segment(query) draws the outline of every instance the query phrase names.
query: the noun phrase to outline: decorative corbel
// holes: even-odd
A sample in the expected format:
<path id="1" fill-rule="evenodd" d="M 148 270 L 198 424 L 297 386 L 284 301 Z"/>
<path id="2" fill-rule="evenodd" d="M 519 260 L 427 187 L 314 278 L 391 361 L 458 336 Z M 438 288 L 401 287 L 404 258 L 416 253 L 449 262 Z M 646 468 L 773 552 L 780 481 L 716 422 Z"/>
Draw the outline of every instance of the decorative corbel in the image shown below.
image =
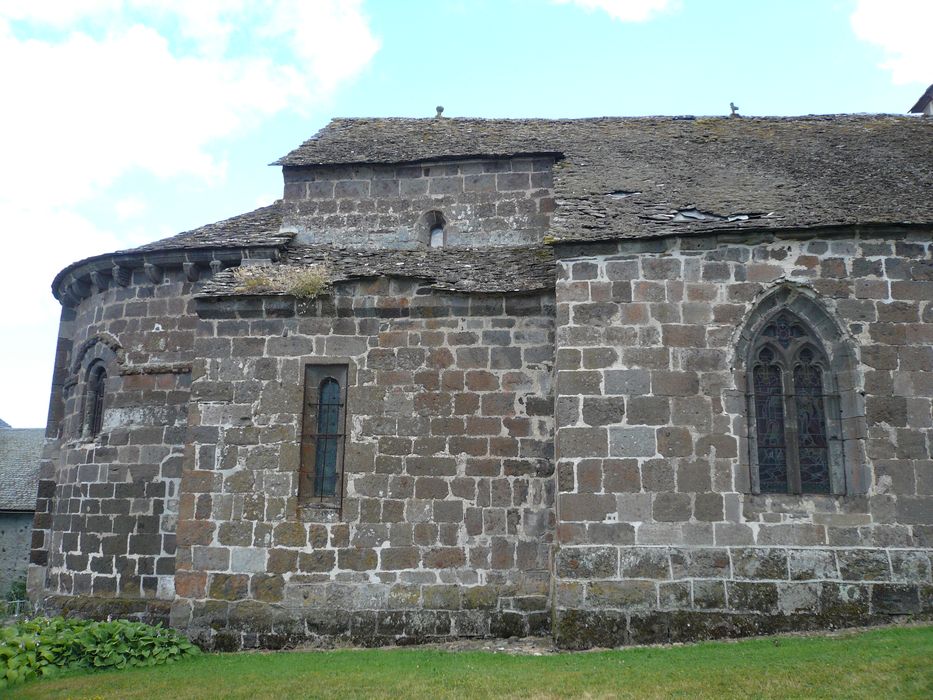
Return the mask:
<path id="1" fill-rule="evenodd" d="M 223 268 L 223 264 L 220 260 L 211 260 L 210 265 L 211 270 L 213 276 L 220 272 Z"/>
<path id="2" fill-rule="evenodd" d="M 81 301 L 81 297 L 76 295 L 69 286 L 61 290 L 61 301 L 63 305 L 72 308 L 77 307 Z"/>
<path id="3" fill-rule="evenodd" d="M 121 286 L 128 286 L 131 280 L 131 269 L 127 267 L 118 264 L 114 264 L 112 268 L 112 279 Z"/>
<path id="4" fill-rule="evenodd" d="M 90 278 L 93 285 L 99 293 L 108 289 L 109 285 L 107 278 L 99 271 L 94 271 L 90 272 Z"/>
<path id="5" fill-rule="evenodd" d="M 144 270 L 147 277 L 153 284 L 161 284 L 163 277 L 163 271 L 161 267 L 150 263 L 144 263 Z"/>
<path id="6" fill-rule="evenodd" d="M 91 287 L 87 278 L 79 278 L 74 280 L 73 280 L 69 287 L 72 294 L 78 298 L 79 300 L 90 296 L 91 292 Z"/>

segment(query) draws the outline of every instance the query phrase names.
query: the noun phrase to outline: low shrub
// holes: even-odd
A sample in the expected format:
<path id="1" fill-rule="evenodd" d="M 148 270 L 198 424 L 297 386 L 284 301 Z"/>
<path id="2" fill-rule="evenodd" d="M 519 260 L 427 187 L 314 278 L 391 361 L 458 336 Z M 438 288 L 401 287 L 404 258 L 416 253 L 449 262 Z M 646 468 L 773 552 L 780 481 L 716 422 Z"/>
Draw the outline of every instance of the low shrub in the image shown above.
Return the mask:
<path id="1" fill-rule="evenodd" d="M 120 668 L 157 665 L 200 653 L 199 649 L 175 630 L 123 620 L 103 622 L 57 618 L 37 618 L 0 628 L 0 689 L 31 679 L 52 675 L 62 670 Z"/>
<path id="2" fill-rule="evenodd" d="M 25 579 L 21 579 L 13 582 L 6 596 L 6 600 L 11 602 L 27 600 L 28 596 L 27 591 L 27 584 Z"/>

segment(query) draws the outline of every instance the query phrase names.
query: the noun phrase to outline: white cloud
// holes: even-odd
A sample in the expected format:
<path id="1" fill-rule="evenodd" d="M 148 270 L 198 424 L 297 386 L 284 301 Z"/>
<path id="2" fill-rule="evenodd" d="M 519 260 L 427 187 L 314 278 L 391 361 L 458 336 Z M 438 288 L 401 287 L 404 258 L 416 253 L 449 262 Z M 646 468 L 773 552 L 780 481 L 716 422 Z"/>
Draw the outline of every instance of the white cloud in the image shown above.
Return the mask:
<path id="1" fill-rule="evenodd" d="M 552 0 L 557 4 L 574 4 L 588 11 L 600 10 L 608 14 L 612 19 L 624 22 L 644 22 L 661 13 L 675 9 L 679 2 L 675 0 Z"/>
<path id="2" fill-rule="evenodd" d="M 931 42 L 933 23 L 933 3 L 928 0 L 858 0 L 854 11 L 850 18 L 852 29 L 858 39 L 880 46 L 885 52 L 885 59 L 879 66 L 890 72 L 893 83 L 900 85 L 914 83 L 925 85 L 933 82 L 933 48 Z"/>
<path id="3" fill-rule="evenodd" d="M 130 195 L 114 202 L 114 210 L 119 221 L 126 221 L 132 219 L 137 218 L 148 211 L 148 204 L 142 197 L 135 195 Z"/>
<path id="4" fill-rule="evenodd" d="M 245 134 L 273 116 L 288 111 L 304 112 L 330 98 L 335 90 L 364 70 L 380 46 L 361 10 L 361 0 L 291 0 L 255 2 L 236 0 L 0 0 L 0 93 L 5 99 L 0 114 L 0 223 L 9 265 L 0 279 L 0 298 L 5 300 L 0 320 L 0 337 L 20 339 L 17 346 L 37 348 L 15 363 L 5 359 L 14 353 L 6 350 L 0 365 L 0 416 L 15 425 L 37 425 L 44 413 L 17 400 L 28 393 L 40 407 L 47 400 L 46 385 L 35 377 L 50 376 L 50 356 L 59 309 L 49 292 L 49 282 L 62 267 L 78 259 L 170 235 L 156 217 L 116 233 L 108 231 L 79 211 L 112 211 L 120 222 L 144 214 L 147 200 L 132 188 L 133 176 L 143 172 L 164 179 L 193 177 L 211 185 L 223 180 L 227 168 L 221 141 Z M 121 197 L 115 202 L 109 192 L 120 181 Z"/>

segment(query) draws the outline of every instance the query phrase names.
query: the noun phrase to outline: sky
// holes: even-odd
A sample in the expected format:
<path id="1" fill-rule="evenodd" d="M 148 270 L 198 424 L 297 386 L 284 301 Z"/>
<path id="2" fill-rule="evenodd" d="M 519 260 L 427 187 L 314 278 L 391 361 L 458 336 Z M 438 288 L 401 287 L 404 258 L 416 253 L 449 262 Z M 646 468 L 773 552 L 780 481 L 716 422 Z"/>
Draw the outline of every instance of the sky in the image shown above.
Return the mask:
<path id="1" fill-rule="evenodd" d="M 57 271 L 81 258 L 145 243 L 271 203 L 281 195 L 281 172 L 268 164 L 319 131 L 332 117 L 361 116 L 432 117 L 440 104 L 448 117 L 565 117 L 728 114 L 731 101 L 747 116 L 858 112 L 905 113 L 933 80 L 929 27 L 933 26 L 932 0 L 0 0 L 0 232 L 5 263 L 0 285 L 0 417 L 15 427 L 45 427 L 59 309 L 49 287 Z"/>

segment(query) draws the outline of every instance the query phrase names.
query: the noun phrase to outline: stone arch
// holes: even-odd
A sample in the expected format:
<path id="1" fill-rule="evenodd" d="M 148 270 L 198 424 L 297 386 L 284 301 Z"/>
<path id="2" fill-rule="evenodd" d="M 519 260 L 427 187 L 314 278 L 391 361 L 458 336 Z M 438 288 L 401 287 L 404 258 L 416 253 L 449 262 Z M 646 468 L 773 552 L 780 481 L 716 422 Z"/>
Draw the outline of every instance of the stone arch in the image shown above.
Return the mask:
<path id="1" fill-rule="evenodd" d="M 448 224 L 447 218 L 440 210 L 429 210 L 422 214 L 419 218 L 415 228 L 416 238 L 420 244 L 426 247 L 443 247 L 446 243 Z M 437 241 L 436 231 L 440 231 L 440 240 Z"/>
<path id="2" fill-rule="evenodd" d="M 732 368 L 735 374 L 736 388 L 744 394 L 745 413 L 737 424 L 740 441 L 740 453 L 747 464 L 750 492 L 758 492 L 758 468 L 755 441 L 753 394 L 750 373 L 762 331 L 782 312 L 787 311 L 805 327 L 808 334 L 824 353 L 829 371 L 826 376 L 827 412 L 827 426 L 830 431 L 832 484 L 832 493 L 837 495 L 866 493 L 871 483 L 865 456 L 865 439 L 867 431 L 861 375 L 856 343 L 837 322 L 816 293 L 807 287 L 785 282 L 763 294 L 755 303 L 733 338 Z"/>
<path id="3" fill-rule="evenodd" d="M 71 374 L 77 374 L 84 363 L 87 356 L 96 346 L 101 345 L 110 350 L 113 356 L 113 360 L 122 365 L 125 359 L 125 352 L 123 347 L 119 340 L 113 335 L 105 331 L 101 331 L 84 341 L 75 352 L 71 366 Z"/>
<path id="4" fill-rule="evenodd" d="M 102 431 L 104 410 L 106 409 L 108 395 L 112 393 L 113 382 L 118 375 L 117 366 L 124 363 L 124 349 L 117 339 L 111 334 L 102 331 L 81 344 L 72 364 L 73 376 L 69 384 L 66 400 L 70 405 L 69 413 L 72 417 L 70 433 L 77 439 L 92 440 Z"/>

